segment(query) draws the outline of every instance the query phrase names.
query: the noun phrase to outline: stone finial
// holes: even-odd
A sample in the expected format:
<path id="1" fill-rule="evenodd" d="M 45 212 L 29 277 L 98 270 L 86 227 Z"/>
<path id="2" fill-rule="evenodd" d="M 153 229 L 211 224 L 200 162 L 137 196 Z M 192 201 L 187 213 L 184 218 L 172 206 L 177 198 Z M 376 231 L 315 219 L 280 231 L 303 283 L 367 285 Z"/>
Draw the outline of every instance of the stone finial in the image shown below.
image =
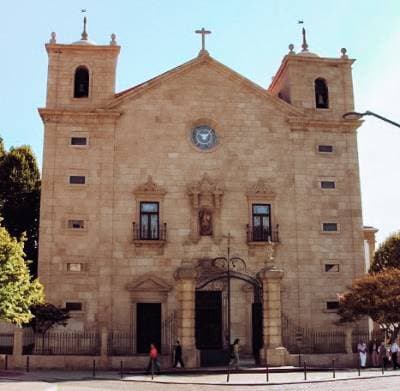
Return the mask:
<path id="1" fill-rule="evenodd" d="M 302 29 L 303 42 L 302 43 L 302 52 L 308 52 L 308 45 L 306 39 L 306 31 L 304 27 Z"/>
<path id="2" fill-rule="evenodd" d="M 344 59 L 348 59 L 347 50 L 346 48 L 341 48 L 341 54 L 342 52 L 341 58 Z"/>
<path id="3" fill-rule="evenodd" d="M 85 15 L 83 22 L 83 30 L 81 36 L 81 40 L 88 40 L 88 35 L 86 29 L 87 19 Z"/>
<path id="4" fill-rule="evenodd" d="M 113 33 L 112 32 L 111 37 L 110 45 L 113 46 L 117 45 L 116 36 L 117 35 Z"/>
<path id="5" fill-rule="evenodd" d="M 294 49 L 294 44 L 289 44 L 288 49 L 289 47 L 289 53 L 287 54 L 292 55 L 293 55 L 295 54 Z"/>
<path id="6" fill-rule="evenodd" d="M 55 44 L 56 42 L 56 34 L 57 33 L 53 32 L 51 33 L 51 37 L 49 41 L 50 44 Z"/>

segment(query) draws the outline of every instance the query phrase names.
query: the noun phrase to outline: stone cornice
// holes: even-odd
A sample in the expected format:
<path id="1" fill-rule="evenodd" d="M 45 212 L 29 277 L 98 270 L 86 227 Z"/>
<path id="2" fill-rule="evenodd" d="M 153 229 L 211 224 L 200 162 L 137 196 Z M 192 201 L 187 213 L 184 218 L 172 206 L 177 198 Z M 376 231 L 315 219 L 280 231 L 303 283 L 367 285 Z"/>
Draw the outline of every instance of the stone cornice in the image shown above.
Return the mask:
<path id="1" fill-rule="evenodd" d="M 112 123 L 120 117 L 122 113 L 118 111 L 114 110 L 99 110 L 87 111 L 67 110 L 53 109 L 43 108 L 39 108 L 38 110 L 43 122 L 45 123 L 50 122 L 70 122 L 68 121 L 76 122 L 77 120 L 86 121 L 95 121 L 101 118 L 102 120 L 109 119 Z"/>
<path id="2" fill-rule="evenodd" d="M 68 44 L 57 44 L 47 43 L 45 45 L 47 53 L 59 53 L 63 51 L 70 51 L 83 52 L 81 51 L 90 52 L 98 52 L 104 54 L 106 50 L 111 53 L 113 52 L 117 55 L 120 51 L 120 46 L 116 45 L 90 45 Z"/>
<path id="3" fill-rule="evenodd" d="M 317 129 L 324 132 L 337 132 L 350 133 L 355 131 L 362 125 L 363 121 L 357 120 L 326 120 L 304 117 L 289 117 L 287 121 L 292 131 L 307 131 L 311 129 Z"/>

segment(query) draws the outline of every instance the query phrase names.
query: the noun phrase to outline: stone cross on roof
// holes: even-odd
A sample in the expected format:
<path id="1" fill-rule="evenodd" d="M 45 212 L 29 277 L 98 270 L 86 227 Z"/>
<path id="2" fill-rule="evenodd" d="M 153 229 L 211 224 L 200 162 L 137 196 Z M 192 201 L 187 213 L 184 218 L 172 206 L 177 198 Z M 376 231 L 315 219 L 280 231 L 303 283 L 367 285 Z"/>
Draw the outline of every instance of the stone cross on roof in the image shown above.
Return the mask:
<path id="1" fill-rule="evenodd" d="M 207 34 L 211 34 L 211 31 L 207 30 L 206 31 L 204 27 L 203 26 L 201 30 L 195 30 L 195 33 L 203 35 L 202 36 L 202 48 L 199 53 L 200 54 L 206 54 L 208 53 L 206 49 L 205 51 L 205 35 Z"/>

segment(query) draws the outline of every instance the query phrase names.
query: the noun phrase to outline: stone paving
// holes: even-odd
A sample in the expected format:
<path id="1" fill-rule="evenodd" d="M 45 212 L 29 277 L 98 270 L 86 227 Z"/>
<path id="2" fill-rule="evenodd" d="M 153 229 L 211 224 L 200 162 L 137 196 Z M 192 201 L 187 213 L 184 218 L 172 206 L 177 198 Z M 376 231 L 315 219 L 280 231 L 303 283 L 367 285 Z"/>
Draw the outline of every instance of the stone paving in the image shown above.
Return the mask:
<path id="1" fill-rule="evenodd" d="M 357 370 L 340 370 L 336 372 L 336 378 L 332 379 L 332 372 L 307 372 L 307 381 L 304 381 L 304 372 L 269 373 L 269 383 L 266 383 L 266 374 L 254 373 L 234 373 L 230 375 L 230 380 L 228 384 L 226 374 L 179 374 L 166 374 L 156 375 L 152 381 L 151 376 L 131 374 L 125 375 L 122 380 L 117 372 L 98 372 L 94 379 L 91 372 L 45 371 L 36 371 L 29 373 L 0 371 L 0 390 L 17 391 L 92 390 L 137 390 L 144 391 L 151 390 L 176 391 L 191 390 L 195 391 L 216 390 L 220 391 L 249 389 L 253 391 L 264 390 L 281 390 L 320 391 L 323 386 L 324 391 L 363 390 L 382 390 L 389 391 L 400 390 L 400 371 L 388 370 L 383 376 L 380 370 L 363 370 L 359 378 Z"/>

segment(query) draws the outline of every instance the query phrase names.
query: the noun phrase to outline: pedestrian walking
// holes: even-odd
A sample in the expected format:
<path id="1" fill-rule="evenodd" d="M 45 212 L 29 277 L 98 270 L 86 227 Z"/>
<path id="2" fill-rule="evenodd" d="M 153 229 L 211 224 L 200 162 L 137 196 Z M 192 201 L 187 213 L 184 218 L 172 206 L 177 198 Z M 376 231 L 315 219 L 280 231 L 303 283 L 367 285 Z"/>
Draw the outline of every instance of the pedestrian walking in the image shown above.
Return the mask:
<path id="1" fill-rule="evenodd" d="M 376 367 L 378 367 L 378 351 L 379 345 L 375 337 L 369 342 L 368 351 L 370 356 L 371 362 L 371 366 Z"/>
<path id="2" fill-rule="evenodd" d="M 234 342 L 231 349 L 231 353 L 232 359 L 230 363 L 228 364 L 231 366 L 235 366 L 235 369 L 239 369 L 240 360 L 239 358 L 240 344 L 239 346 L 240 341 L 241 340 L 237 338 Z"/>
<path id="3" fill-rule="evenodd" d="M 396 338 L 392 343 L 390 349 L 390 350 L 392 361 L 393 370 L 395 370 L 400 367 L 398 363 L 398 355 L 399 347 L 397 343 Z"/>
<path id="4" fill-rule="evenodd" d="M 155 345 L 153 344 L 150 345 L 149 358 L 149 362 L 146 371 L 149 372 L 155 369 L 157 370 L 157 373 L 160 373 L 160 364 L 158 358 L 158 351 Z"/>
<path id="5" fill-rule="evenodd" d="M 174 351 L 174 363 L 173 367 L 176 368 L 178 365 L 178 363 L 180 367 L 184 368 L 184 364 L 182 358 L 182 347 L 179 340 L 177 340 L 176 343 Z"/>
<path id="6" fill-rule="evenodd" d="M 357 346 L 357 350 L 359 354 L 360 362 L 360 366 L 361 368 L 365 368 L 366 367 L 367 353 L 367 347 L 366 343 L 362 340 L 360 340 Z"/>

